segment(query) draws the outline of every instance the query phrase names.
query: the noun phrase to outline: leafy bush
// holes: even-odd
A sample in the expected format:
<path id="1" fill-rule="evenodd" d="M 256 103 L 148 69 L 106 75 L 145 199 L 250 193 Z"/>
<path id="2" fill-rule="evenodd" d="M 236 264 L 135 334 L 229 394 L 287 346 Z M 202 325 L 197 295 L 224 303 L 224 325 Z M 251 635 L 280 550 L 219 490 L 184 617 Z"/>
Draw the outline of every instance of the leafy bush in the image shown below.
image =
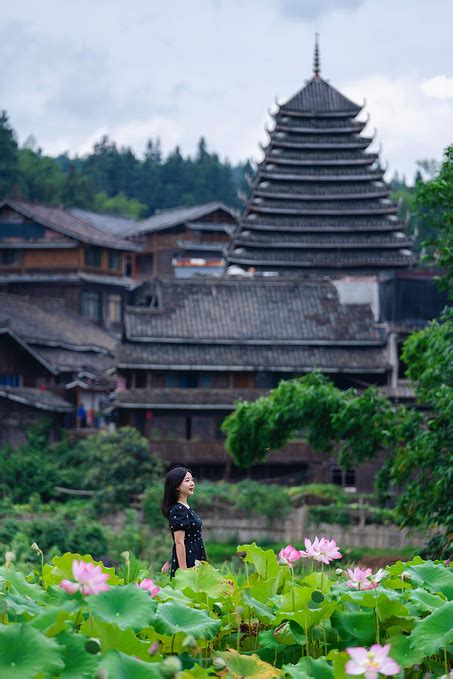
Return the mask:
<path id="1" fill-rule="evenodd" d="M 161 481 L 160 483 L 156 483 L 147 487 L 144 494 L 143 505 L 144 516 L 148 523 L 152 527 L 161 527 L 167 525 L 167 521 L 161 511 L 161 505 L 163 494 L 163 485 Z M 199 487 L 197 487 L 197 497 L 199 494 Z"/>

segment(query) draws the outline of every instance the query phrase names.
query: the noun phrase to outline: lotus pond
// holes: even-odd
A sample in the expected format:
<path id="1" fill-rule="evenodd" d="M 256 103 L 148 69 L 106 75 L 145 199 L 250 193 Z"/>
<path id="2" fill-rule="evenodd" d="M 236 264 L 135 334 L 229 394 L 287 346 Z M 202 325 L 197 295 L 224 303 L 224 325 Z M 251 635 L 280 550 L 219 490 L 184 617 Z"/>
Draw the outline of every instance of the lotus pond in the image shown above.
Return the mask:
<path id="1" fill-rule="evenodd" d="M 204 563 L 185 571 L 178 571 L 171 583 L 165 571 L 151 581 L 147 572 L 134 569 L 126 552 L 121 569 L 108 568 L 88 555 L 65 553 L 30 573 L 19 572 L 14 565 L 14 555 L 9 553 L 0 571 L 0 678 L 4 679 L 44 679 L 48 677 L 118 679 L 232 677 L 341 679 L 348 676 L 450 677 L 453 655 L 453 568 L 448 564 L 416 558 L 406 563 L 398 562 L 376 573 L 358 568 L 343 570 L 332 549 L 325 559 L 317 558 L 314 542 L 306 552 L 298 552 L 289 546 L 278 555 L 254 544 L 237 547 L 243 567 L 234 573 Z"/>

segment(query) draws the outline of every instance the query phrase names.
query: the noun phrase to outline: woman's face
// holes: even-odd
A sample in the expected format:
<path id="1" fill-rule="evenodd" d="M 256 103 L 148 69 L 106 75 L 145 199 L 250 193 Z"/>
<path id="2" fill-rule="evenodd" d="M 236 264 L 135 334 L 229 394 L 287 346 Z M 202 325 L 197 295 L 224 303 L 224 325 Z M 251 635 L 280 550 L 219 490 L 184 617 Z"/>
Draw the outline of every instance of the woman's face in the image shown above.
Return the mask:
<path id="1" fill-rule="evenodd" d="M 187 497 L 193 495 L 195 484 L 194 480 L 191 473 L 187 472 L 183 480 L 180 485 L 177 489 L 179 493 L 183 496 Z"/>

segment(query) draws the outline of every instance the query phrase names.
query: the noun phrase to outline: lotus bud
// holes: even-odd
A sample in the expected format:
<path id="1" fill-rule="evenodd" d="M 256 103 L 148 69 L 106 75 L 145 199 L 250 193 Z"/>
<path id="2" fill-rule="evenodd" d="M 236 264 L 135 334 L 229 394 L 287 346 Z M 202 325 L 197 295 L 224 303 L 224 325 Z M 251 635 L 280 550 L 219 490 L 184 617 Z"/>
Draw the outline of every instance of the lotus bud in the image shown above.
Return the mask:
<path id="1" fill-rule="evenodd" d="M 101 643 L 99 639 L 95 638 L 88 638 L 85 642 L 85 650 L 89 653 L 94 655 L 100 652 L 101 650 Z"/>
<path id="2" fill-rule="evenodd" d="M 198 568 L 199 567 L 203 564 L 202 563 L 200 560 L 195 560 L 194 562 L 194 566 Z"/>
<path id="3" fill-rule="evenodd" d="M 97 679 L 109 679 L 109 674 L 107 669 L 105 668 L 101 668 L 103 669 L 99 669 L 96 675 Z"/>
<path id="4" fill-rule="evenodd" d="M 182 642 L 182 647 L 185 649 L 193 649 L 197 647 L 197 643 L 195 637 L 192 635 L 187 635 Z"/>
<path id="5" fill-rule="evenodd" d="M 159 643 L 157 640 L 152 644 L 151 644 L 148 650 L 148 654 L 151 656 L 155 655 L 159 650 Z"/>
<path id="6" fill-rule="evenodd" d="M 36 552 L 42 556 L 43 554 L 42 550 L 41 550 L 36 542 L 34 542 L 31 546 L 32 549 L 36 551 Z"/>
<path id="7" fill-rule="evenodd" d="M 124 562 L 128 563 L 130 562 L 130 552 L 128 551 L 124 551 L 121 553 L 121 557 L 126 561 Z"/>
<path id="8" fill-rule="evenodd" d="M 226 668 L 226 664 L 222 657 L 215 657 L 213 661 L 213 666 L 216 671 L 221 671 L 225 669 Z"/>
<path id="9" fill-rule="evenodd" d="M 218 602 L 214 602 L 213 606 L 213 610 L 216 614 L 221 615 L 223 611 L 223 605 L 222 603 L 217 601 Z"/>
<path id="10" fill-rule="evenodd" d="M 170 568 L 170 564 L 167 560 L 167 562 L 165 562 L 161 569 L 161 571 L 164 575 Z"/>
<path id="11" fill-rule="evenodd" d="M 182 664 L 180 660 L 177 656 L 168 656 L 160 663 L 160 668 L 161 674 L 165 677 L 172 677 L 178 672 L 182 671 Z"/>
<path id="12" fill-rule="evenodd" d="M 335 571 L 336 575 L 339 576 L 343 575 L 346 572 L 343 569 L 339 568 L 338 567 Z"/>
<path id="13" fill-rule="evenodd" d="M 11 563 L 15 562 L 16 556 L 15 552 L 11 551 L 7 551 L 5 554 L 5 559 L 7 568 Z"/>

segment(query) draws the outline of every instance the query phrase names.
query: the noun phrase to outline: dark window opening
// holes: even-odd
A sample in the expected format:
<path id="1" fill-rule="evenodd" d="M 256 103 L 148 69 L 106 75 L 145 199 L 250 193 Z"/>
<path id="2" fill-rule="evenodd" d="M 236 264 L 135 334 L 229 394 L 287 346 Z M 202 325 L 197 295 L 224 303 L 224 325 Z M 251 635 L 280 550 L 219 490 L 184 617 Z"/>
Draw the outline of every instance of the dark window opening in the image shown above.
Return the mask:
<path id="1" fill-rule="evenodd" d="M 102 252 L 100 247 L 88 245 L 85 248 L 85 264 L 88 266 L 97 267 L 101 267 L 101 256 Z"/>
<path id="2" fill-rule="evenodd" d="M 17 250 L 11 249 L 2 249 L 0 252 L 0 265 L 13 265 L 19 263 L 19 258 L 20 252 Z"/>
<path id="3" fill-rule="evenodd" d="M 0 385 L 3 386 L 19 387 L 20 385 L 20 375 L 16 374 L 0 374 Z"/>
<path id="4" fill-rule="evenodd" d="M 116 251 L 109 251 L 108 264 L 110 270 L 121 270 L 122 258 L 120 253 Z"/>
<path id="5" fill-rule="evenodd" d="M 192 436 L 192 418 L 190 417 L 186 417 L 185 424 L 185 436 L 186 440 L 191 440 Z"/>
<path id="6" fill-rule="evenodd" d="M 340 467 L 336 466 L 331 468 L 331 483 L 342 487 L 349 488 L 354 488 L 356 485 L 356 473 L 355 469 L 344 469 Z"/>
<path id="7" fill-rule="evenodd" d="M 147 372 L 145 371 L 140 371 L 140 370 L 135 372 L 135 382 L 136 388 L 145 388 L 147 384 Z"/>
<path id="8" fill-rule="evenodd" d="M 81 307 L 81 315 L 91 320 L 98 321 L 100 320 L 100 293 L 97 291 L 86 290 L 82 292 Z"/>
<path id="9" fill-rule="evenodd" d="M 132 260 L 131 255 L 126 255 L 125 260 L 125 276 L 130 277 L 132 276 Z"/>

